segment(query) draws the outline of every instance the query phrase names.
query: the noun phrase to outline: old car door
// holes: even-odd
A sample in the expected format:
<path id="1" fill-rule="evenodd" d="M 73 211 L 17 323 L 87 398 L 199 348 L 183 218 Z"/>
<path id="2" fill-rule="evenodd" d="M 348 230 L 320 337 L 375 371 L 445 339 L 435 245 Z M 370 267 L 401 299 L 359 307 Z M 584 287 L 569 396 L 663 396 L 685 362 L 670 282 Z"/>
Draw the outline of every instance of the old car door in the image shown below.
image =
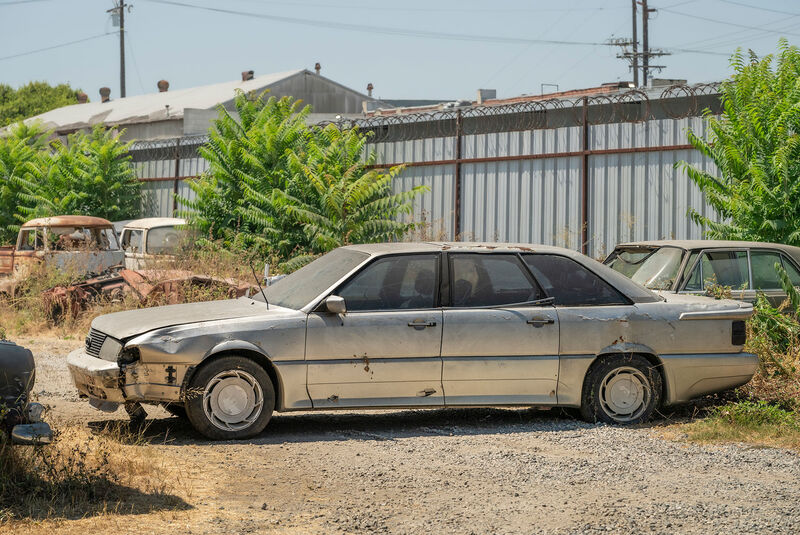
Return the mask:
<path id="1" fill-rule="evenodd" d="M 430 406 L 443 405 L 441 378 L 441 360 L 442 312 L 439 303 L 439 253 L 382 256 L 370 263 L 332 293 L 345 299 L 346 314 L 336 315 L 324 311 L 312 312 L 308 318 L 306 356 L 308 366 L 307 387 L 314 407 L 409 406 Z"/>
<path id="2" fill-rule="evenodd" d="M 556 388 L 558 376 L 559 327 L 557 314 L 551 304 L 529 304 L 545 297 L 518 254 L 484 253 L 448 253 L 450 306 L 444 309 L 444 331 L 442 345 L 443 372 L 442 379 L 446 405 L 515 404 L 556 404 Z"/>
<path id="3" fill-rule="evenodd" d="M 630 300 L 597 275 L 573 259 L 555 254 L 524 254 L 523 259 L 546 294 L 553 298 L 560 324 L 559 375 L 558 402 L 562 404 L 579 405 L 585 369 L 597 353 L 604 347 L 627 341 L 617 334 L 621 325 L 626 325 L 634 307 Z M 574 371 L 581 362 L 587 363 L 577 375 Z M 570 399 L 568 394 L 577 392 L 579 397 Z"/>

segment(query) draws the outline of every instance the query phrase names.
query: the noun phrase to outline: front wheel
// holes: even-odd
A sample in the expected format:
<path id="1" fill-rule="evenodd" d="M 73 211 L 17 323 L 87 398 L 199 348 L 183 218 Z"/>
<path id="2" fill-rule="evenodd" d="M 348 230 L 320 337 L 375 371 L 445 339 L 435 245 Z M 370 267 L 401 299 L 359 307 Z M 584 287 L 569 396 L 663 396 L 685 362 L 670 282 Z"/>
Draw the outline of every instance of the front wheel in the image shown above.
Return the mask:
<path id="1" fill-rule="evenodd" d="M 185 405 L 187 417 L 195 429 L 208 438 L 225 440 L 249 438 L 263 431 L 272 415 L 275 403 L 275 394 L 271 379 L 265 370 L 255 362 L 247 358 L 238 356 L 226 356 L 212 360 L 201 368 L 192 378 Z"/>
<path id="2" fill-rule="evenodd" d="M 582 397 L 581 412 L 584 419 L 593 422 L 599 421 L 607 423 L 626 425 L 636 424 L 649 420 L 656 408 L 660 405 L 662 397 L 662 379 L 659 370 L 645 358 L 639 355 L 612 355 L 605 358 L 591 368 L 585 379 Z"/>

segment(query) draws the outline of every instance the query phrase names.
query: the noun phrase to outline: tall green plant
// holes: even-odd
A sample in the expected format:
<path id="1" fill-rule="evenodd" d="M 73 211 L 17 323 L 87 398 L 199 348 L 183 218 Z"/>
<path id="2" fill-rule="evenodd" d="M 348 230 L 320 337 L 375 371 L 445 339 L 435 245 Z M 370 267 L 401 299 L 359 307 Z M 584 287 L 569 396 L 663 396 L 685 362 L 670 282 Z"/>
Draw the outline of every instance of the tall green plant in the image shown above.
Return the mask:
<path id="1" fill-rule="evenodd" d="M 366 150 L 366 136 L 355 129 L 341 131 L 331 125 L 325 128 L 309 127 L 305 123 L 310 109 L 289 98 L 251 98 L 241 93 L 234 99 L 238 119 L 222 108 L 211 132 L 209 143 L 200 152 L 209 163 L 208 172 L 189 185 L 196 195 L 195 199 L 179 199 L 187 208 L 182 213 L 204 233 L 231 246 L 245 245 L 283 260 L 297 256 L 300 263 L 309 255 L 324 252 L 343 244 L 382 241 L 399 238 L 414 225 L 399 220 L 402 215 L 410 212 L 412 199 L 426 188 L 417 187 L 405 192 L 392 193 L 391 181 L 402 169 L 396 166 L 387 172 L 372 169 L 376 156 Z"/>
<path id="2" fill-rule="evenodd" d="M 119 134 L 98 126 L 88 133 L 79 132 L 69 136 L 67 142 L 53 141 L 49 152 L 27 165 L 27 172 L 16 180 L 22 188 L 19 194 L 20 205 L 16 216 L 19 221 L 24 221 L 32 218 L 65 214 L 99 216 L 113 221 L 134 218 L 140 213 L 141 201 L 141 188 L 128 153 L 129 145 L 121 142 Z"/>
<path id="3" fill-rule="evenodd" d="M 239 91 L 234 100 L 237 118 L 222 107 L 210 133 L 210 141 L 199 150 L 209 164 L 209 168 L 200 178 L 188 184 L 195 194 L 195 199 L 179 198 L 184 207 L 182 214 L 204 234 L 215 239 L 233 240 L 235 236 L 246 236 L 262 245 L 274 243 L 283 239 L 291 241 L 292 236 L 282 234 L 281 214 L 269 210 L 258 220 L 245 219 L 244 214 L 248 202 L 245 198 L 246 193 L 251 197 L 270 194 L 274 188 L 286 188 L 290 173 L 288 169 L 288 152 L 302 147 L 308 134 L 304 121 L 310 112 L 309 106 L 301 108 L 300 102 L 287 97 L 280 98 L 261 96 L 254 98 Z"/>
<path id="4" fill-rule="evenodd" d="M 723 223 L 716 222 L 694 211 L 689 212 L 693 220 L 707 228 L 706 234 L 709 238 L 766 241 L 800 245 L 800 50 L 781 39 L 777 56 L 769 55 L 759 59 L 752 53 L 746 57 L 740 50 L 732 57 L 731 64 L 735 72 L 731 79 L 722 83 L 721 90 L 723 113 L 717 118 L 706 112 L 711 134 L 707 140 L 690 131 L 687 136 L 694 147 L 713 160 L 719 172 L 719 177 L 682 161 L 680 165 L 704 193 L 708 202 L 722 217 Z"/>
<path id="5" fill-rule="evenodd" d="M 340 130 L 331 124 L 316 131 L 303 153 L 292 152 L 289 156 L 296 194 L 277 189 L 271 199 L 261 199 L 276 208 L 283 210 L 303 228 L 311 253 L 321 253 L 349 244 L 387 241 L 401 237 L 414 227 L 414 223 L 402 221 L 400 215 L 411 213 L 413 197 L 428 190 L 427 186 L 417 186 L 408 191 L 392 193 L 391 182 L 402 170 L 404 166 L 396 166 L 386 171 L 371 168 L 376 159 L 375 152 L 365 153 L 366 137 L 354 129 Z M 259 213 L 261 205 L 254 202 L 250 212 Z"/>
<path id="6" fill-rule="evenodd" d="M 47 146 L 48 133 L 38 124 L 27 125 L 20 123 L 0 137 L 0 244 L 11 243 L 16 237 L 19 225 L 16 215 L 20 201 L 19 196 L 22 190 L 21 181 L 29 170 L 40 166 Z"/>

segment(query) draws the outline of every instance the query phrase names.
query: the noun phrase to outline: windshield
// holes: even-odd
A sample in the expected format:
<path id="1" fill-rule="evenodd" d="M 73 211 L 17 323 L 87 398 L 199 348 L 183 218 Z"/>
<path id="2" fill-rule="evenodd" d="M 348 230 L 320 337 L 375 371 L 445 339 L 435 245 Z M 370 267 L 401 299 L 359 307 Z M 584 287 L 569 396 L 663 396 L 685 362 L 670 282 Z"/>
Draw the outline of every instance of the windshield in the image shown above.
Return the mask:
<path id="1" fill-rule="evenodd" d="M 671 290 L 673 286 L 679 270 L 684 252 L 683 250 L 672 247 L 664 247 L 657 250 L 645 259 L 631 277 L 633 281 L 643 285 L 650 289 L 657 290 Z"/>
<path id="2" fill-rule="evenodd" d="M 301 309 L 367 259 L 369 255 L 362 252 L 340 248 L 328 253 L 289 275 L 266 287 L 264 291 L 270 304 L 297 310 Z M 252 299 L 263 301 L 262 295 L 259 291 Z"/>
<path id="3" fill-rule="evenodd" d="M 644 260 L 654 252 L 654 248 L 631 248 L 619 249 L 613 251 L 603 263 L 614 270 L 630 278 L 636 273 L 641 266 Z"/>

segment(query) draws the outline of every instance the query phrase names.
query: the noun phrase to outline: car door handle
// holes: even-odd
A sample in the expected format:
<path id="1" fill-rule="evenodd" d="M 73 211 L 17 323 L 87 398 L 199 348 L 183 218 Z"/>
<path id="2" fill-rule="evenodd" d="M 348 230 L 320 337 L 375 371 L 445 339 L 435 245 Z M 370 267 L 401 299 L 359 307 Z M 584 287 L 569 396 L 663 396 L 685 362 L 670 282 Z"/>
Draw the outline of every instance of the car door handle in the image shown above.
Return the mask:
<path id="1" fill-rule="evenodd" d="M 434 321 L 427 321 L 414 320 L 416 321 L 409 322 L 408 325 L 410 327 L 433 327 L 437 325 L 438 324 Z"/>
<path id="2" fill-rule="evenodd" d="M 540 327 L 544 325 L 550 324 L 554 324 L 555 320 L 552 318 L 534 318 L 527 320 L 527 323 L 536 327 Z"/>

